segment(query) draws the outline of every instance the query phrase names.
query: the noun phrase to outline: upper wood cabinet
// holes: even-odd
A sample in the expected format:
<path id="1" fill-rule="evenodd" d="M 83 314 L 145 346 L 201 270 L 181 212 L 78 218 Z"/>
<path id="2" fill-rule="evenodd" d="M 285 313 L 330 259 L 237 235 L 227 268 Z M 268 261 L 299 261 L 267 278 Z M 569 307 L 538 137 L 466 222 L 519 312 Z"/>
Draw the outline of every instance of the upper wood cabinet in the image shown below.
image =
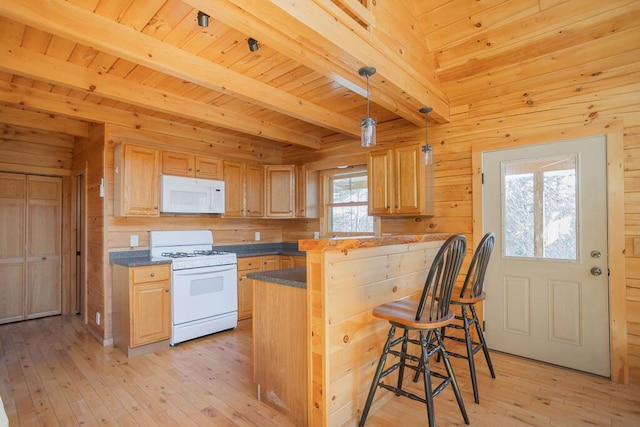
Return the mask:
<path id="1" fill-rule="evenodd" d="M 423 164 L 421 147 L 418 143 L 391 149 L 374 151 L 369 154 L 368 159 L 369 214 L 378 216 L 395 215 L 418 215 L 423 216 L 433 215 L 434 209 L 432 168 L 428 168 Z"/>
<path id="2" fill-rule="evenodd" d="M 202 178 L 219 180 L 223 180 L 223 163 L 222 159 L 205 156 L 197 156 L 192 154 L 169 151 L 162 151 L 162 174 Z"/>
<path id="3" fill-rule="evenodd" d="M 260 217 L 264 216 L 264 171 L 262 166 L 249 164 L 243 162 L 229 161 L 224 160 L 223 166 L 224 170 L 225 192 L 225 217 Z"/>
<path id="4" fill-rule="evenodd" d="M 155 217 L 159 216 L 159 182 L 160 160 L 159 150 L 126 143 L 117 145 L 114 149 L 114 216 L 150 216 Z"/>
<path id="5" fill-rule="evenodd" d="M 317 218 L 319 210 L 318 207 L 318 171 L 308 171 L 305 165 L 295 167 L 295 185 L 296 189 L 295 198 L 295 216 L 299 218 Z"/>
<path id="6" fill-rule="evenodd" d="M 265 169 L 266 197 L 266 209 L 268 217 L 294 217 L 294 211 L 296 190 L 295 185 L 295 167 L 290 165 L 267 165 Z"/>
<path id="7" fill-rule="evenodd" d="M 264 193 L 264 170 L 263 166 L 252 164 L 245 164 L 245 207 L 246 209 L 245 216 L 250 217 L 263 217 L 265 212 Z"/>

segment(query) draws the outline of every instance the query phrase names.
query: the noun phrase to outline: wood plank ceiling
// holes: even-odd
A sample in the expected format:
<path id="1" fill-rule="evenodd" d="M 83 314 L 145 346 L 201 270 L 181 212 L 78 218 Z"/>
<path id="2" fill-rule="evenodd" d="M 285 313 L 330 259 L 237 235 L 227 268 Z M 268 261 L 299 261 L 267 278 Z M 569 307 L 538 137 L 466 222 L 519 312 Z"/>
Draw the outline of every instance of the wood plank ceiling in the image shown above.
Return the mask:
<path id="1" fill-rule="evenodd" d="M 534 82 L 547 85 L 568 80 L 582 67 L 596 63 L 610 69 L 622 66 L 626 56 L 638 55 L 638 48 L 620 40 L 639 40 L 640 2 L 636 0 L 410 0 L 263 0 L 1 0 L 0 5 L 0 120 L 5 135 L 36 123 L 45 130 L 70 134 L 83 132 L 68 119 L 90 122 L 106 121 L 128 125 L 127 116 L 142 115 L 209 130 L 213 135 L 271 144 L 320 148 L 324 139 L 339 134 L 355 140 L 359 134 L 359 121 L 366 113 L 365 80 L 357 72 L 364 65 L 376 66 L 378 73 L 371 78 L 372 115 L 381 123 L 402 120 L 422 127 L 424 119 L 417 110 L 426 104 L 435 107 L 430 120 L 444 123 L 459 115 L 481 114 L 483 101 Z M 585 58 L 584 47 L 596 39 L 610 39 L 609 48 L 593 51 Z M 208 27 L 197 25 L 198 10 L 210 15 Z M 259 49 L 253 53 L 246 44 L 250 37 L 258 40 Z M 30 118 L 35 112 L 47 113 L 37 122 Z"/>

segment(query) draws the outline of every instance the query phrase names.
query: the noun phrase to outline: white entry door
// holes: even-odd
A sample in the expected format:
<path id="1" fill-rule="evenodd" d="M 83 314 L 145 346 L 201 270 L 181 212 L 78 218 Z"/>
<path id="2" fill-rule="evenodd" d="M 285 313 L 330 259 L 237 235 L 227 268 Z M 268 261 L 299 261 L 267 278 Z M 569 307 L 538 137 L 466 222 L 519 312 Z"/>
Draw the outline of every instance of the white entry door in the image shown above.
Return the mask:
<path id="1" fill-rule="evenodd" d="M 484 232 L 493 231 L 496 235 L 496 245 L 488 268 L 485 285 L 487 296 L 484 313 L 487 343 L 492 349 L 609 377 L 610 369 L 606 184 L 606 140 L 601 136 L 483 153 L 483 210 Z"/>

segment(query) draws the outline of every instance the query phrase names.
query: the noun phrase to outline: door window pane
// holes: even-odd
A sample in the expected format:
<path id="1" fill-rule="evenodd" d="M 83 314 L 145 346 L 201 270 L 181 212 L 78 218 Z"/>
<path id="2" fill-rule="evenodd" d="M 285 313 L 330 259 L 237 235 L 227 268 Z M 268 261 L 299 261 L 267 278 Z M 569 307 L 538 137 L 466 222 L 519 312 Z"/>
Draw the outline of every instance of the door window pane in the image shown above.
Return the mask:
<path id="1" fill-rule="evenodd" d="M 577 260 L 577 163 L 576 154 L 559 157 L 503 162 L 502 166 L 503 202 L 503 241 L 504 255 L 510 257 L 524 257 L 569 260 Z"/>

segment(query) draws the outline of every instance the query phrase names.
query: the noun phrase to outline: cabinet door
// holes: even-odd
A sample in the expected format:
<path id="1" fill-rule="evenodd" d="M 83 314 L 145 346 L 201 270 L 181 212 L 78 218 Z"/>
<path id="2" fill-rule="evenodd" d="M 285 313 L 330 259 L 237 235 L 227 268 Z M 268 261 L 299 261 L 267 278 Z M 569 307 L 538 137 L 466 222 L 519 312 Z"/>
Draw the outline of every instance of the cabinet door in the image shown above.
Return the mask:
<path id="1" fill-rule="evenodd" d="M 394 149 L 394 171 L 395 177 L 394 212 L 397 214 L 423 214 L 422 210 L 424 194 L 422 190 L 423 186 L 424 176 L 422 168 L 422 158 L 419 145 L 411 145 L 413 146 L 402 147 Z"/>
<path id="2" fill-rule="evenodd" d="M 24 175 L 0 173 L 0 237 L 0 293 L 0 324 L 24 319 L 25 261 L 25 220 L 26 198 L 26 180 Z"/>
<path id="3" fill-rule="evenodd" d="M 256 165 L 248 165 L 247 163 L 245 174 L 245 216 L 252 217 L 260 217 L 264 216 L 264 170 L 262 166 Z"/>
<path id="4" fill-rule="evenodd" d="M 293 268 L 294 266 L 294 261 L 293 256 L 289 256 L 281 255 L 280 258 L 280 266 L 282 269 Z"/>
<path id="5" fill-rule="evenodd" d="M 26 319 L 58 314 L 61 313 L 62 292 L 61 267 L 62 182 L 60 178 L 33 176 L 27 176 L 27 243 Z"/>
<path id="6" fill-rule="evenodd" d="M 223 161 L 217 158 L 197 156 L 195 160 L 196 165 L 196 176 L 201 178 L 219 180 L 223 180 Z"/>
<path id="7" fill-rule="evenodd" d="M 124 144 L 121 152 L 117 148 L 113 154 L 118 158 L 114 159 L 116 168 L 114 211 L 114 215 L 127 216 L 159 216 L 159 152 L 155 149 L 128 144 Z"/>
<path id="8" fill-rule="evenodd" d="M 192 177 L 194 176 L 194 166 L 195 168 L 194 156 L 190 154 L 167 151 L 162 151 L 162 174 Z"/>
<path id="9" fill-rule="evenodd" d="M 133 347 L 166 339 L 170 337 L 171 320 L 170 287 L 169 281 L 160 281 L 137 284 L 133 284 L 131 292 L 131 339 L 130 346 Z"/>
<path id="10" fill-rule="evenodd" d="M 271 255 L 269 256 L 262 256 L 262 271 L 264 271 L 277 270 L 281 268 L 280 265 L 280 256 L 278 255 Z"/>
<path id="11" fill-rule="evenodd" d="M 246 277 L 249 273 L 259 272 L 261 268 L 239 271 L 238 280 L 238 320 L 241 320 L 251 318 L 253 314 L 253 280 Z"/>
<path id="12" fill-rule="evenodd" d="M 295 196 L 294 177 L 295 170 L 294 166 L 283 165 L 279 166 L 272 166 L 270 165 L 265 167 L 266 192 L 266 208 L 268 217 L 294 217 L 294 200 Z"/>
<path id="13" fill-rule="evenodd" d="M 368 202 L 370 215 L 389 215 L 393 211 L 391 195 L 392 188 L 391 187 L 392 168 L 391 157 L 391 150 L 382 150 L 371 152 L 368 157 Z"/>
<path id="14" fill-rule="evenodd" d="M 296 206 L 295 211 L 295 216 L 302 218 L 318 218 L 318 171 L 313 171 L 309 172 L 304 165 L 300 166 L 296 166 L 296 172 L 295 181 L 296 193 L 295 202 Z"/>
<path id="15" fill-rule="evenodd" d="M 241 217 L 244 213 L 244 164 L 240 162 L 224 161 L 225 202 L 225 217 Z"/>

